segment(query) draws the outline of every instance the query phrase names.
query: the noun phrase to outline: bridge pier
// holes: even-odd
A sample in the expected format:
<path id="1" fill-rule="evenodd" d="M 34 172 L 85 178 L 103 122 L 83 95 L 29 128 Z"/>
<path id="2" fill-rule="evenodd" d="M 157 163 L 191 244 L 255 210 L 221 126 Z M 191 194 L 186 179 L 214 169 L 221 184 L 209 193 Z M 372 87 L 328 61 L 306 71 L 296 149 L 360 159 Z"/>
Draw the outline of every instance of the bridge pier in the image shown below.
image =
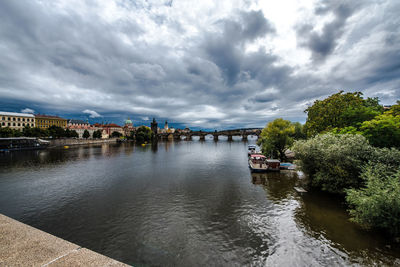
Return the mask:
<path id="1" fill-rule="evenodd" d="M 201 134 L 199 137 L 200 142 L 201 141 L 205 141 L 205 137 L 206 135 Z"/>
<path id="2" fill-rule="evenodd" d="M 188 134 L 186 135 L 186 139 L 184 140 L 188 141 L 192 141 L 192 135 Z"/>
<path id="3" fill-rule="evenodd" d="M 227 140 L 229 141 L 233 141 L 233 136 L 232 135 L 228 135 L 228 139 Z"/>
<path id="4" fill-rule="evenodd" d="M 242 135 L 242 141 L 247 141 L 248 139 L 248 137 L 247 139 L 248 135 L 244 135 L 246 134 Z"/>
<path id="5" fill-rule="evenodd" d="M 219 138 L 218 134 L 214 134 L 213 137 L 214 137 L 214 141 L 218 141 L 218 136 Z"/>

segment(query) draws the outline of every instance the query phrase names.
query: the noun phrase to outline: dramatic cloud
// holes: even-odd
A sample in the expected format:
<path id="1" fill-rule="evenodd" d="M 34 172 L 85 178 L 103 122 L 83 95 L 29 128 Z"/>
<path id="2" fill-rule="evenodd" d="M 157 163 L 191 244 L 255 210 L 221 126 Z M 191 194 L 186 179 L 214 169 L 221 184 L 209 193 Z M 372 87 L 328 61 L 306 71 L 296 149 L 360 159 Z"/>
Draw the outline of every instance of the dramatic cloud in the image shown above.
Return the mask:
<path id="1" fill-rule="evenodd" d="M 90 114 L 90 116 L 88 117 L 93 118 L 103 117 L 95 111 L 86 109 L 87 110 L 85 110 L 82 112 L 86 114 Z"/>
<path id="2" fill-rule="evenodd" d="M 82 118 L 82 110 L 92 118 L 120 123 L 129 116 L 136 124 L 154 117 L 187 126 L 205 128 L 250 127 L 263 127 L 269 120 L 279 117 L 303 122 L 306 115 L 303 110 L 314 101 L 343 89 L 349 91 L 360 90 L 367 96 L 378 96 L 384 104 L 391 104 L 400 98 L 400 41 L 398 36 L 400 4 L 395 0 L 369 1 L 298 1 L 270 2 L 253 0 L 181 1 L 112 0 L 106 1 L 57 0 L 53 1 L 18 0 L 0 0 L 0 110 L 17 111 L 29 106 L 38 112 L 59 115 L 71 118 Z"/>

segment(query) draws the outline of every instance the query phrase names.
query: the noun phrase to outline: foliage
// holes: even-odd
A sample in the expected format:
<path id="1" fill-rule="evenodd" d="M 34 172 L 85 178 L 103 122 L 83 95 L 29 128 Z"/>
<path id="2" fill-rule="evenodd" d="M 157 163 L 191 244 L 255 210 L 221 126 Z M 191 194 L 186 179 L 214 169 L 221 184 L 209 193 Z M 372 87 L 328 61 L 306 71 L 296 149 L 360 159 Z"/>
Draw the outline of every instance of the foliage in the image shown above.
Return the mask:
<path id="1" fill-rule="evenodd" d="M 137 143 L 141 144 L 146 142 L 150 142 L 152 139 L 153 138 L 153 134 L 150 128 L 145 126 L 141 126 L 136 130 L 135 134 L 135 138 Z"/>
<path id="2" fill-rule="evenodd" d="M 370 160 L 374 151 L 374 147 L 370 146 L 366 138 L 360 135 L 354 134 L 347 134 L 337 135 L 330 133 L 323 134 L 307 140 L 296 141 L 292 148 L 299 160 L 299 164 L 302 170 L 309 175 L 311 184 L 313 186 L 332 193 L 343 193 L 345 188 L 358 187 L 362 181 L 359 176 L 363 165 Z"/>
<path id="3" fill-rule="evenodd" d="M 385 114 L 393 116 L 400 116 L 400 100 L 398 100 L 396 105 L 393 105 L 389 110 L 385 112 Z"/>
<path id="4" fill-rule="evenodd" d="M 376 164 L 371 164 L 366 167 L 360 176 L 365 180 L 365 187 L 358 189 L 351 189 L 347 190 L 346 200 L 350 206 L 349 212 L 352 217 L 352 220 L 368 228 L 374 227 L 384 229 L 397 236 L 400 234 L 400 170 L 394 171 L 386 165 L 381 163 Z"/>
<path id="5" fill-rule="evenodd" d="M 53 138 L 61 138 L 65 137 L 65 131 L 62 127 L 56 126 L 52 125 L 54 126 L 51 126 L 47 129 L 49 133 L 49 136 Z"/>
<path id="6" fill-rule="evenodd" d="M 323 100 L 318 100 L 314 102 L 314 104 L 305 110 L 308 115 L 305 127 L 306 127 L 308 136 L 313 136 L 319 133 L 331 131 L 334 128 L 343 128 L 347 126 L 356 126 L 364 121 L 372 119 L 383 112 L 382 106 L 380 106 L 377 98 L 362 99 L 362 93 L 358 92 L 350 93 L 346 93 L 341 92 L 334 94 Z"/>
<path id="7" fill-rule="evenodd" d="M 12 129 L 8 127 L 1 127 L 0 130 L 0 137 L 4 138 L 9 137 L 16 137 L 21 135 L 20 131 Z"/>
<path id="8" fill-rule="evenodd" d="M 85 129 L 83 134 L 83 138 L 87 139 L 91 136 L 90 135 L 89 131 Z"/>
<path id="9" fill-rule="evenodd" d="M 78 133 L 74 130 L 66 129 L 65 132 L 65 137 L 72 138 L 77 138 L 79 137 Z"/>
<path id="10" fill-rule="evenodd" d="M 116 138 L 118 138 L 122 136 L 123 135 L 119 132 L 116 131 L 112 132 L 111 137 Z"/>
<path id="11" fill-rule="evenodd" d="M 293 123 L 292 124 L 294 127 L 294 134 L 292 136 L 294 140 L 306 139 L 307 137 L 304 125 L 298 122 Z"/>
<path id="12" fill-rule="evenodd" d="M 378 116 L 372 120 L 363 122 L 360 128 L 361 133 L 366 137 L 373 146 L 382 147 L 400 147 L 400 115 L 396 116 L 392 116 L 385 113 L 385 114 Z"/>
<path id="13" fill-rule="evenodd" d="M 272 154 L 273 157 L 278 157 L 282 160 L 286 159 L 285 152 L 288 147 L 292 144 L 293 140 L 292 136 L 295 134 L 295 127 L 290 121 L 282 119 L 283 118 L 279 118 L 275 120 L 267 124 L 267 125 L 262 131 L 258 143 L 262 148 L 262 149 L 266 155 Z"/>
<path id="14" fill-rule="evenodd" d="M 102 138 L 102 131 L 101 130 L 97 130 L 93 132 L 93 138 Z"/>

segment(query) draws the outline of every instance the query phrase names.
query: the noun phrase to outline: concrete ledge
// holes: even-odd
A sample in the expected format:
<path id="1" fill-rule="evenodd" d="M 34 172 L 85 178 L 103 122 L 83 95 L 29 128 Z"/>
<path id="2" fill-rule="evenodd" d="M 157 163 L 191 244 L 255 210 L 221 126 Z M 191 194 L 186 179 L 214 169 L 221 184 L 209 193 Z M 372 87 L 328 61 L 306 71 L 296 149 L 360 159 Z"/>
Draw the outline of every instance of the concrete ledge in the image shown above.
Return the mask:
<path id="1" fill-rule="evenodd" d="M 129 266 L 125 264 L 77 245 L 22 223 L 0 214 L 0 266 Z"/>

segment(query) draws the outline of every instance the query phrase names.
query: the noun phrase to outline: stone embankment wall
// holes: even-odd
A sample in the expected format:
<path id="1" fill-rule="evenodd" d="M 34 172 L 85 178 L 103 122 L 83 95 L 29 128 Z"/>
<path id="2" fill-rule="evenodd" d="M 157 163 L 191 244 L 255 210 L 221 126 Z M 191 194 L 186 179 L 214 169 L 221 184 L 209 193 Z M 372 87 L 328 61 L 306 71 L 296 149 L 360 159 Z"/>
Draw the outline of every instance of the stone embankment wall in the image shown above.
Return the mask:
<path id="1" fill-rule="evenodd" d="M 0 214 L 0 266 L 119 266 L 124 267 L 128 265 L 92 251 L 32 227 Z"/>
<path id="2" fill-rule="evenodd" d="M 49 148 L 50 147 L 64 146 L 81 145 L 92 144 L 111 143 L 115 143 L 117 140 L 117 138 L 105 139 L 81 139 L 69 138 L 66 138 L 62 139 L 49 140 L 50 142 Z"/>

